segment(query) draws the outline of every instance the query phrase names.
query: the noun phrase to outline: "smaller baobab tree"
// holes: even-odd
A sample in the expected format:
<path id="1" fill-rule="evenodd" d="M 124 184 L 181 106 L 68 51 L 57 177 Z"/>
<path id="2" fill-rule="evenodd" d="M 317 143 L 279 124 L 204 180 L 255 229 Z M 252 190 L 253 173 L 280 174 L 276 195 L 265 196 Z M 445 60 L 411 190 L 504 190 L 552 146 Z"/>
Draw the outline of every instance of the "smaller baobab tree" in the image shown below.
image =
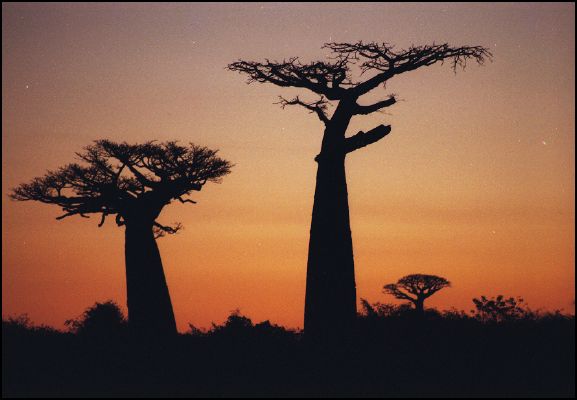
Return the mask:
<path id="1" fill-rule="evenodd" d="M 129 325 L 133 331 L 149 336 L 162 336 L 176 334 L 175 319 L 156 239 L 167 234 L 174 234 L 181 228 L 180 224 L 170 226 L 161 224 L 157 220 L 163 208 L 175 200 L 184 203 L 196 203 L 187 197 L 192 191 L 200 191 L 208 181 L 219 182 L 222 177 L 230 172 L 231 163 L 216 156 L 216 151 L 196 145 L 181 146 L 174 142 L 134 144 L 118 143 L 107 140 L 99 140 L 77 155 L 84 165 L 73 163 L 14 188 L 10 195 L 12 199 L 20 201 L 32 200 L 60 206 L 64 213 L 57 220 L 76 215 L 87 218 L 89 214 L 101 214 L 100 228 L 108 216 L 114 215 L 117 226 L 125 226 L 125 255 Z"/>
<path id="2" fill-rule="evenodd" d="M 416 312 L 420 315 L 424 315 L 424 301 L 431 296 L 442 289 L 451 286 L 450 282 L 444 278 L 435 275 L 415 274 L 410 274 L 398 280 L 397 283 L 388 284 L 383 287 L 383 293 L 392 295 L 396 298 L 402 300 L 407 300 L 413 304 Z"/>

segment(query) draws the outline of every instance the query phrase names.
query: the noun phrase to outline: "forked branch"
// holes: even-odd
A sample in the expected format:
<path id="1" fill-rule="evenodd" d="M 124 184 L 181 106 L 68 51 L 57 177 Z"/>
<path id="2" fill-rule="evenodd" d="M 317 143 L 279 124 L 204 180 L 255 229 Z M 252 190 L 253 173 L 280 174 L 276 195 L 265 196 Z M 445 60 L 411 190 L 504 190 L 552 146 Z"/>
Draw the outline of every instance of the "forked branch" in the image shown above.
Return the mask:
<path id="1" fill-rule="evenodd" d="M 301 100 L 298 96 L 290 100 L 288 100 L 281 96 L 279 96 L 280 101 L 275 104 L 279 104 L 283 109 L 287 106 L 294 105 L 298 105 L 303 107 L 307 109 L 311 113 L 315 113 L 318 117 L 324 124 L 328 124 L 329 118 L 326 113 L 327 109 L 328 102 L 323 95 L 320 99 L 314 102 L 305 102 Z"/>
<path id="2" fill-rule="evenodd" d="M 161 224 L 157 222 L 154 222 L 153 231 L 153 232 L 155 239 L 157 239 L 163 237 L 167 234 L 175 234 L 182 229 L 182 225 L 181 223 L 177 223 L 173 226 L 166 226 Z"/>

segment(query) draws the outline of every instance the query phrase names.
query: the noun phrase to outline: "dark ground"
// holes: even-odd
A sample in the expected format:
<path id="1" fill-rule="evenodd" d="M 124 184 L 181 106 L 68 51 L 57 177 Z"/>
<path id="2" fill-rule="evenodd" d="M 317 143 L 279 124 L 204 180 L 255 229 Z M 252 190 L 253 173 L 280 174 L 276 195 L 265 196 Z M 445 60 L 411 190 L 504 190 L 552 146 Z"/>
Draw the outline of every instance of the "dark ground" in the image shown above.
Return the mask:
<path id="1" fill-rule="evenodd" d="M 233 313 L 226 323 L 207 332 L 194 331 L 181 335 L 167 343 L 146 344 L 131 337 L 124 326 L 91 327 L 71 334 L 40 327 L 34 327 L 21 320 L 4 320 L 2 330 L 3 396 L 51 396 L 55 397 L 138 396 L 212 397 L 233 396 L 291 396 L 482 397 L 575 397 L 575 318 L 557 314 L 499 322 L 481 322 L 463 314 L 430 312 L 423 321 L 410 314 L 359 317 L 357 331 L 351 344 L 318 351 L 305 343 L 300 334 L 265 322 L 255 325 L 247 318 Z"/>

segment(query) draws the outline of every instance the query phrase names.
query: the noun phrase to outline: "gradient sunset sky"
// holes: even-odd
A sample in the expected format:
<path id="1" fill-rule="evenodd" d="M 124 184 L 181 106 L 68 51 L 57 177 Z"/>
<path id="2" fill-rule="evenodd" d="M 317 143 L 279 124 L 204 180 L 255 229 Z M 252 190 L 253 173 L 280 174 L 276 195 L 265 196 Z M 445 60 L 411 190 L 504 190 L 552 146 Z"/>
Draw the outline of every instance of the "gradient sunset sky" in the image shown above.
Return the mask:
<path id="1" fill-rule="evenodd" d="M 55 219 L 61 213 L 57 206 L 9 201 L 10 188 L 74 160 L 74 153 L 100 137 L 118 141 L 177 140 L 220 149 L 220 155 L 236 165 L 220 185 L 210 183 L 193 195 L 196 205 L 173 204 L 164 209 L 160 222 L 183 222 L 183 232 L 158 240 L 179 330 L 186 331 L 189 322 L 201 328 L 223 320 L 235 308 L 257 321 L 267 320 L 292 327 L 302 327 L 308 242 L 316 166 L 313 160 L 320 147 L 322 123 L 300 108 L 279 109 L 276 96 L 306 93 L 262 84 L 246 85 L 244 76 L 225 70 L 225 65 L 238 59 L 255 60 L 300 57 L 306 61 L 327 57 L 321 46 L 328 41 L 383 41 L 402 46 L 436 43 L 488 46 L 495 58 L 481 67 L 472 64 L 455 75 L 448 65 L 437 65 L 396 77 L 366 101 L 395 92 L 402 100 L 385 112 L 354 119 L 350 134 L 384 123 L 392 126 L 391 134 L 378 143 L 350 154 L 347 160 L 349 195 L 358 298 L 392 303 L 392 298 L 381 293 L 382 286 L 412 272 L 446 276 L 454 285 L 430 298 L 429 306 L 470 310 L 473 296 L 501 294 L 524 297 L 532 308 L 574 310 L 575 214 L 575 5 L 571 3 L 509 3 L 481 4 L 421 3 L 71 4 L 2 4 L 2 312 L 4 316 L 27 313 L 33 321 L 58 327 L 96 301 L 115 300 L 125 309 L 124 231 L 111 221 L 98 229 L 99 217 Z"/>

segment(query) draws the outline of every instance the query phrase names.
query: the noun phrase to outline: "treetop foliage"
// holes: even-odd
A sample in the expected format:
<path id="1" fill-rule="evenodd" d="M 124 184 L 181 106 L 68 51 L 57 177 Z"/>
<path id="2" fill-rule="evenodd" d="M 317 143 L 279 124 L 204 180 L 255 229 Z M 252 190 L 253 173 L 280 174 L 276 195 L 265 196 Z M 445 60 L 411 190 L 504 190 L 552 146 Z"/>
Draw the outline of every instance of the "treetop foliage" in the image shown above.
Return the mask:
<path id="1" fill-rule="evenodd" d="M 303 63 L 297 56 L 280 61 L 272 61 L 266 58 L 264 62 L 245 61 L 240 60 L 230 64 L 227 69 L 248 75 L 248 83 L 258 82 L 262 83 L 266 82 L 285 87 L 301 87 L 323 95 L 332 100 L 336 100 L 346 95 L 361 95 L 368 92 L 395 75 L 439 62 L 449 61 L 453 70 L 466 67 L 468 61 L 472 60 L 480 64 L 492 58 L 490 51 L 482 46 L 469 46 L 453 47 L 446 43 L 416 46 L 412 46 L 407 49 L 396 49 L 392 44 L 360 41 L 355 43 L 342 43 L 332 42 L 324 44 L 321 48 L 330 49 L 331 55 L 328 60 Z M 359 66 L 362 75 L 368 72 L 375 72 L 378 74 L 369 80 L 363 81 L 353 78 L 352 74 L 353 66 Z"/>
<path id="2" fill-rule="evenodd" d="M 443 288 L 452 286 L 450 282 L 444 278 L 435 275 L 417 274 L 411 274 L 399 279 L 397 283 L 392 284 L 388 284 L 383 287 L 383 292 L 394 296 L 395 298 L 404 300 L 415 301 L 420 298 L 426 299 Z"/>
<path id="3" fill-rule="evenodd" d="M 85 217 L 92 213 L 102 213 L 102 218 L 99 227 L 104 223 L 106 216 L 115 214 L 117 225 L 123 225 L 132 218 L 139 218 L 143 215 L 134 215 L 136 210 L 146 209 L 151 213 L 147 217 L 154 221 L 164 206 L 175 200 L 185 203 L 194 203 L 194 200 L 183 198 L 193 191 L 199 191 L 207 181 L 219 182 L 222 177 L 230 172 L 232 165 L 227 161 L 216 156 L 217 151 L 196 145 L 182 146 L 173 141 L 159 143 L 151 141 L 140 144 L 116 143 L 109 140 L 98 140 L 86 147 L 83 152 L 75 153 L 82 163 L 72 163 L 53 171 L 49 171 L 42 177 L 37 177 L 30 182 L 14 188 L 10 196 L 13 200 L 24 201 L 33 200 L 60 206 L 64 213 L 57 220 L 74 215 Z M 165 227 L 155 222 L 156 227 L 167 233 L 174 233 L 178 228 Z"/>

